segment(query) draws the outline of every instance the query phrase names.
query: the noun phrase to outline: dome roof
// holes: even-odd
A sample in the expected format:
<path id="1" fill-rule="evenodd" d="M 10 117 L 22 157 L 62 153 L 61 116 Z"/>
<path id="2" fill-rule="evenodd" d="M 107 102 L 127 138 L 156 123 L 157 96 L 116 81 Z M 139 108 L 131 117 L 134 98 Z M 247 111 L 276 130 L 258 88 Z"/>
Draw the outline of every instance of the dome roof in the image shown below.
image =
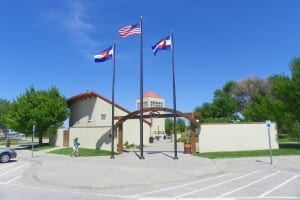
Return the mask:
<path id="1" fill-rule="evenodd" d="M 149 91 L 145 93 L 143 97 L 144 98 L 152 97 L 153 98 L 159 98 L 161 97 L 152 91 Z"/>

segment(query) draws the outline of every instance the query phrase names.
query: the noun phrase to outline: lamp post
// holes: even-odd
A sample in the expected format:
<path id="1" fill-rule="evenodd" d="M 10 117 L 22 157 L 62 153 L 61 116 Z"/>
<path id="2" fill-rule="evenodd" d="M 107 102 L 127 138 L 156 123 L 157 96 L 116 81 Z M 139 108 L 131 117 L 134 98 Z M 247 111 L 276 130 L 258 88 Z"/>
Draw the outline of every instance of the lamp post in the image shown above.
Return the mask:
<path id="1" fill-rule="evenodd" d="M 150 128 L 150 137 L 152 137 L 152 133 L 153 119 L 153 114 L 154 113 L 150 112 L 151 117 L 150 120 L 151 123 Z"/>

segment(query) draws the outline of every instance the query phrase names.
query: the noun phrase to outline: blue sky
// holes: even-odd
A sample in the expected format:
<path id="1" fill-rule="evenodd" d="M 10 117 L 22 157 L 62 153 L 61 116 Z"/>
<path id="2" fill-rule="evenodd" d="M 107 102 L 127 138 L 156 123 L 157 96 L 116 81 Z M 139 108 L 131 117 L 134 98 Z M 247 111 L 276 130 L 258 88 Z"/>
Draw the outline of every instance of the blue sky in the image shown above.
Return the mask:
<path id="1" fill-rule="evenodd" d="M 94 63 L 93 55 L 107 48 L 116 40 L 116 69 L 115 100 L 118 104 L 131 111 L 135 110 L 135 101 L 139 96 L 139 36 L 133 36 L 123 39 L 119 39 L 117 33 L 122 26 L 138 22 L 139 16 L 143 16 L 144 82 L 144 92 L 151 90 L 166 99 L 166 107 L 172 107 L 172 90 L 171 51 L 161 51 L 154 57 L 151 51 L 151 46 L 167 35 L 174 29 L 177 109 L 186 112 L 193 111 L 195 107 L 205 102 L 211 102 L 215 90 L 221 88 L 228 80 L 238 81 L 248 77 L 255 77 L 266 78 L 275 74 L 290 75 L 289 64 L 292 58 L 300 55 L 300 28 L 299 24 L 300 14 L 300 1 L 294 0 L 187 0 L 153 0 L 149 1 L 131 0 L 113 0 L 109 1 L 97 0 L 74 1 L 64 0 L 0 0 L 0 7 L 0 59 L 1 73 L 0 84 L 1 89 L 0 98 L 10 100 L 16 99 L 18 95 L 23 94 L 31 84 L 39 90 L 56 86 L 64 96 L 68 98 L 88 90 L 92 90 L 110 99 L 111 98 L 112 64 L 111 60 L 104 63 Z"/>

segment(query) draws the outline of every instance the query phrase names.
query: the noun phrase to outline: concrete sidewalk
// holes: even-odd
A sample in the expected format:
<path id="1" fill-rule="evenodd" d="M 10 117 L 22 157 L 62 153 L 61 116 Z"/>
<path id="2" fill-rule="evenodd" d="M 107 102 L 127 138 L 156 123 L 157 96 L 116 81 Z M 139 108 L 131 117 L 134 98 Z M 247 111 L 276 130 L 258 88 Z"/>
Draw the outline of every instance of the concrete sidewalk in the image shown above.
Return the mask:
<path id="1" fill-rule="evenodd" d="M 282 170 L 293 171 L 300 174 L 300 156 L 291 156 L 273 157 L 274 165 L 269 165 L 269 157 L 225 159 L 210 159 L 202 158 L 182 153 L 182 151 L 178 153 L 178 160 L 174 160 L 173 143 L 166 140 L 159 145 L 155 143 L 144 148 L 144 155 L 145 159 L 139 159 L 140 152 L 136 151 L 126 152 L 120 155 L 116 155 L 114 159 L 110 159 L 110 156 L 100 157 L 73 157 L 50 154 L 43 152 L 34 152 L 34 158 L 31 158 L 31 152 L 24 150 L 19 158 L 25 159 L 31 162 L 34 173 L 34 177 L 41 183 L 79 188 L 111 189 L 134 187 L 143 187 L 167 184 L 183 181 L 191 180 L 201 177 L 207 177 L 229 172 L 244 172 L 253 171 L 258 169 L 263 170 L 277 169 Z"/>
<path id="2" fill-rule="evenodd" d="M 276 168 L 277 169 L 293 171 L 300 173 L 300 156 L 290 157 L 278 157 L 274 158 L 274 165 L 270 165 L 267 158 L 222 159 L 212 160 L 179 153 L 179 159 L 175 161 L 169 153 L 145 153 L 145 160 L 140 160 L 134 151 L 116 156 L 115 160 L 108 157 L 79 157 L 73 158 L 64 156 L 52 155 L 43 155 L 34 158 L 35 172 L 35 176 L 38 181 L 42 183 L 72 187 L 105 189 L 112 188 L 120 188 L 159 185 L 182 181 L 191 180 L 195 178 L 212 176 L 213 175 L 236 171 L 253 171 L 259 169 L 268 170 Z"/>
<path id="3" fill-rule="evenodd" d="M 209 159 L 198 158 L 190 155 L 179 154 L 179 159 L 175 161 L 170 153 L 162 153 L 144 152 L 145 159 L 142 160 L 138 158 L 138 152 L 130 152 L 115 156 L 115 159 L 110 159 L 110 157 L 71 157 L 52 155 L 45 155 L 35 158 L 36 161 L 40 161 L 41 165 L 37 166 L 36 171 L 36 176 L 38 180 L 42 182 L 77 187 L 120 188 L 131 186 L 161 184 L 188 179 L 197 176 L 206 176 L 210 174 L 215 174 L 220 172 Z"/>

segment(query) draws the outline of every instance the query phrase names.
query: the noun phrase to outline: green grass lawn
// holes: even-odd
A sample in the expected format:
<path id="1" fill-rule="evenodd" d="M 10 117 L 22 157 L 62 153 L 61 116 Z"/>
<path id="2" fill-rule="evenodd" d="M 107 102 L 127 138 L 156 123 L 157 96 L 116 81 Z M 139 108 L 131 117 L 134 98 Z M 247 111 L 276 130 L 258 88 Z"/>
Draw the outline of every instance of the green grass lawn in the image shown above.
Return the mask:
<path id="1" fill-rule="evenodd" d="M 30 149 L 32 148 L 32 141 L 28 140 L 12 139 L 10 139 L 10 141 L 11 145 L 9 146 L 15 146 L 13 147 L 17 146 L 25 148 Z M 48 143 L 39 144 L 36 142 L 33 143 L 34 145 L 34 151 L 38 151 L 48 149 L 56 147 L 52 145 L 51 145 Z M 0 142 L 0 146 L 6 146 L 6 140 L 2 140 L 1 138 Z"/>
<path id="2" fill-rule="evenodd" d="M 64 148 L 51 151 L 51 149 L 55 147 L 55 146 L 48 143 L 45 143 L 41 144 L 34 144 L 34 151 L 39 151 L 48 149 L 50 150 L 49 153 L 51 153 L 63 155 L 71 155 L 72 149 L 73 148 Z M 80 148 L 79 153 L 79 155 L 84 157 L 89 156 L 106 156 L 111 155 L 111 152 L 109 151 L 100 150 L 90 149 Z M 29 144 L 28 147 L 28 149 L 30 149 L 32 148 L 31 144 Z"/>
<path id="3" fill-rule="evenodd" d="M 196 156 L 214 159 L 217 158 L 230 158 L 249 157 L 256 157 L 269 156 L 269 150 L 256 150 L 254 151 L 247 151 L 227 152 L 223 152 L 203 153 L 199 153 L 195 154 Z M 300 144 L 294 143 L 285 143 L 279 145 L 279 149 L 276 149 L 272 150 L 272 155 L 274 156 L 293 155 L 300 155 Z"/>
<path id="4" fill-rule="evenodd" d="M 48 149 L 50 150 L 49 153 L 64 155 L 66 155 L 70 156 L 71 152 L 72 152 L 72 148 L 64 148 L 51 151 L 51 148 L 54 148 L 55 146 L 48 143 L 39 144 L 35 142 L 34 145 L 34 151 L 39 151 Z M 112 152 L 108 151 L 91 149 L 80 148 L 79 155 L 84 157 L 91 156 L 110 156 Z M 11 146 L 16 146 L 23 147 L 29 149 L 33 148 L 32 147 L 32 145 L 31 141 L 27 140 L 11 139 L 10 142 L 11 142 Z M 0 146 L 6 146 L 6 140 L 4 139 L 0 139 Z M 115 154 L 116 155 L 117 155 L 116 151 Z"/>
<path id="5" fill-rule="evenodd" d="M 93 149 L 89 149 L 81 148 L 79 150 L 79 156 L 85 157 L 94 156 L 107 156 L 111 155 L 111 152 L 109 151 Z M 67 155 L 70 156 L 73 150 L 71 149 L 73 148 L 61 148 L 63 149 L 59 149 L 48 152 L 50 153 L 63 155 Z M 114 154 L 117 155 L 117 153 Z"/>
<path id="6" fill-rule="evenodd" d="M 228 152 L 224 152 L 202 153 L 193 154 L 200 157 L 212 158 L 210 159 L 219 158 L 229 158 L 250 157 L 254 157 L 269 156 L 269 150 L 258 150 L 254 151 L 248 151 Z M 300 144 L 296 143 L 281 143 L 279 145 L 280 149 L 276 149 L 272 150 L 272 156 L 295 155 L 300 155 Z M 72 148 L 64 148 L 51 151 L 51 148 L 56 147 L 47 143 L 40 144 L 34 143 L 34 151 L 38 151 L 48 149 L 50 150 L 49 154 L 50 153 L 70 156 L 71 152 L 72 152 Z M 108 151 L 91 149 L 80 148 L 79 154 L 83 157 L 92 156 L 110 156 L 112 152 Z M 15 145 L 24 146 L 31 150 L 31 141 L 25 140 L 11 140 L 11 145 Z M 0 139 L 0 146 L 5 146 L 6 140 Z M 117 153 L 114 154 L 117 155 Z"/>

